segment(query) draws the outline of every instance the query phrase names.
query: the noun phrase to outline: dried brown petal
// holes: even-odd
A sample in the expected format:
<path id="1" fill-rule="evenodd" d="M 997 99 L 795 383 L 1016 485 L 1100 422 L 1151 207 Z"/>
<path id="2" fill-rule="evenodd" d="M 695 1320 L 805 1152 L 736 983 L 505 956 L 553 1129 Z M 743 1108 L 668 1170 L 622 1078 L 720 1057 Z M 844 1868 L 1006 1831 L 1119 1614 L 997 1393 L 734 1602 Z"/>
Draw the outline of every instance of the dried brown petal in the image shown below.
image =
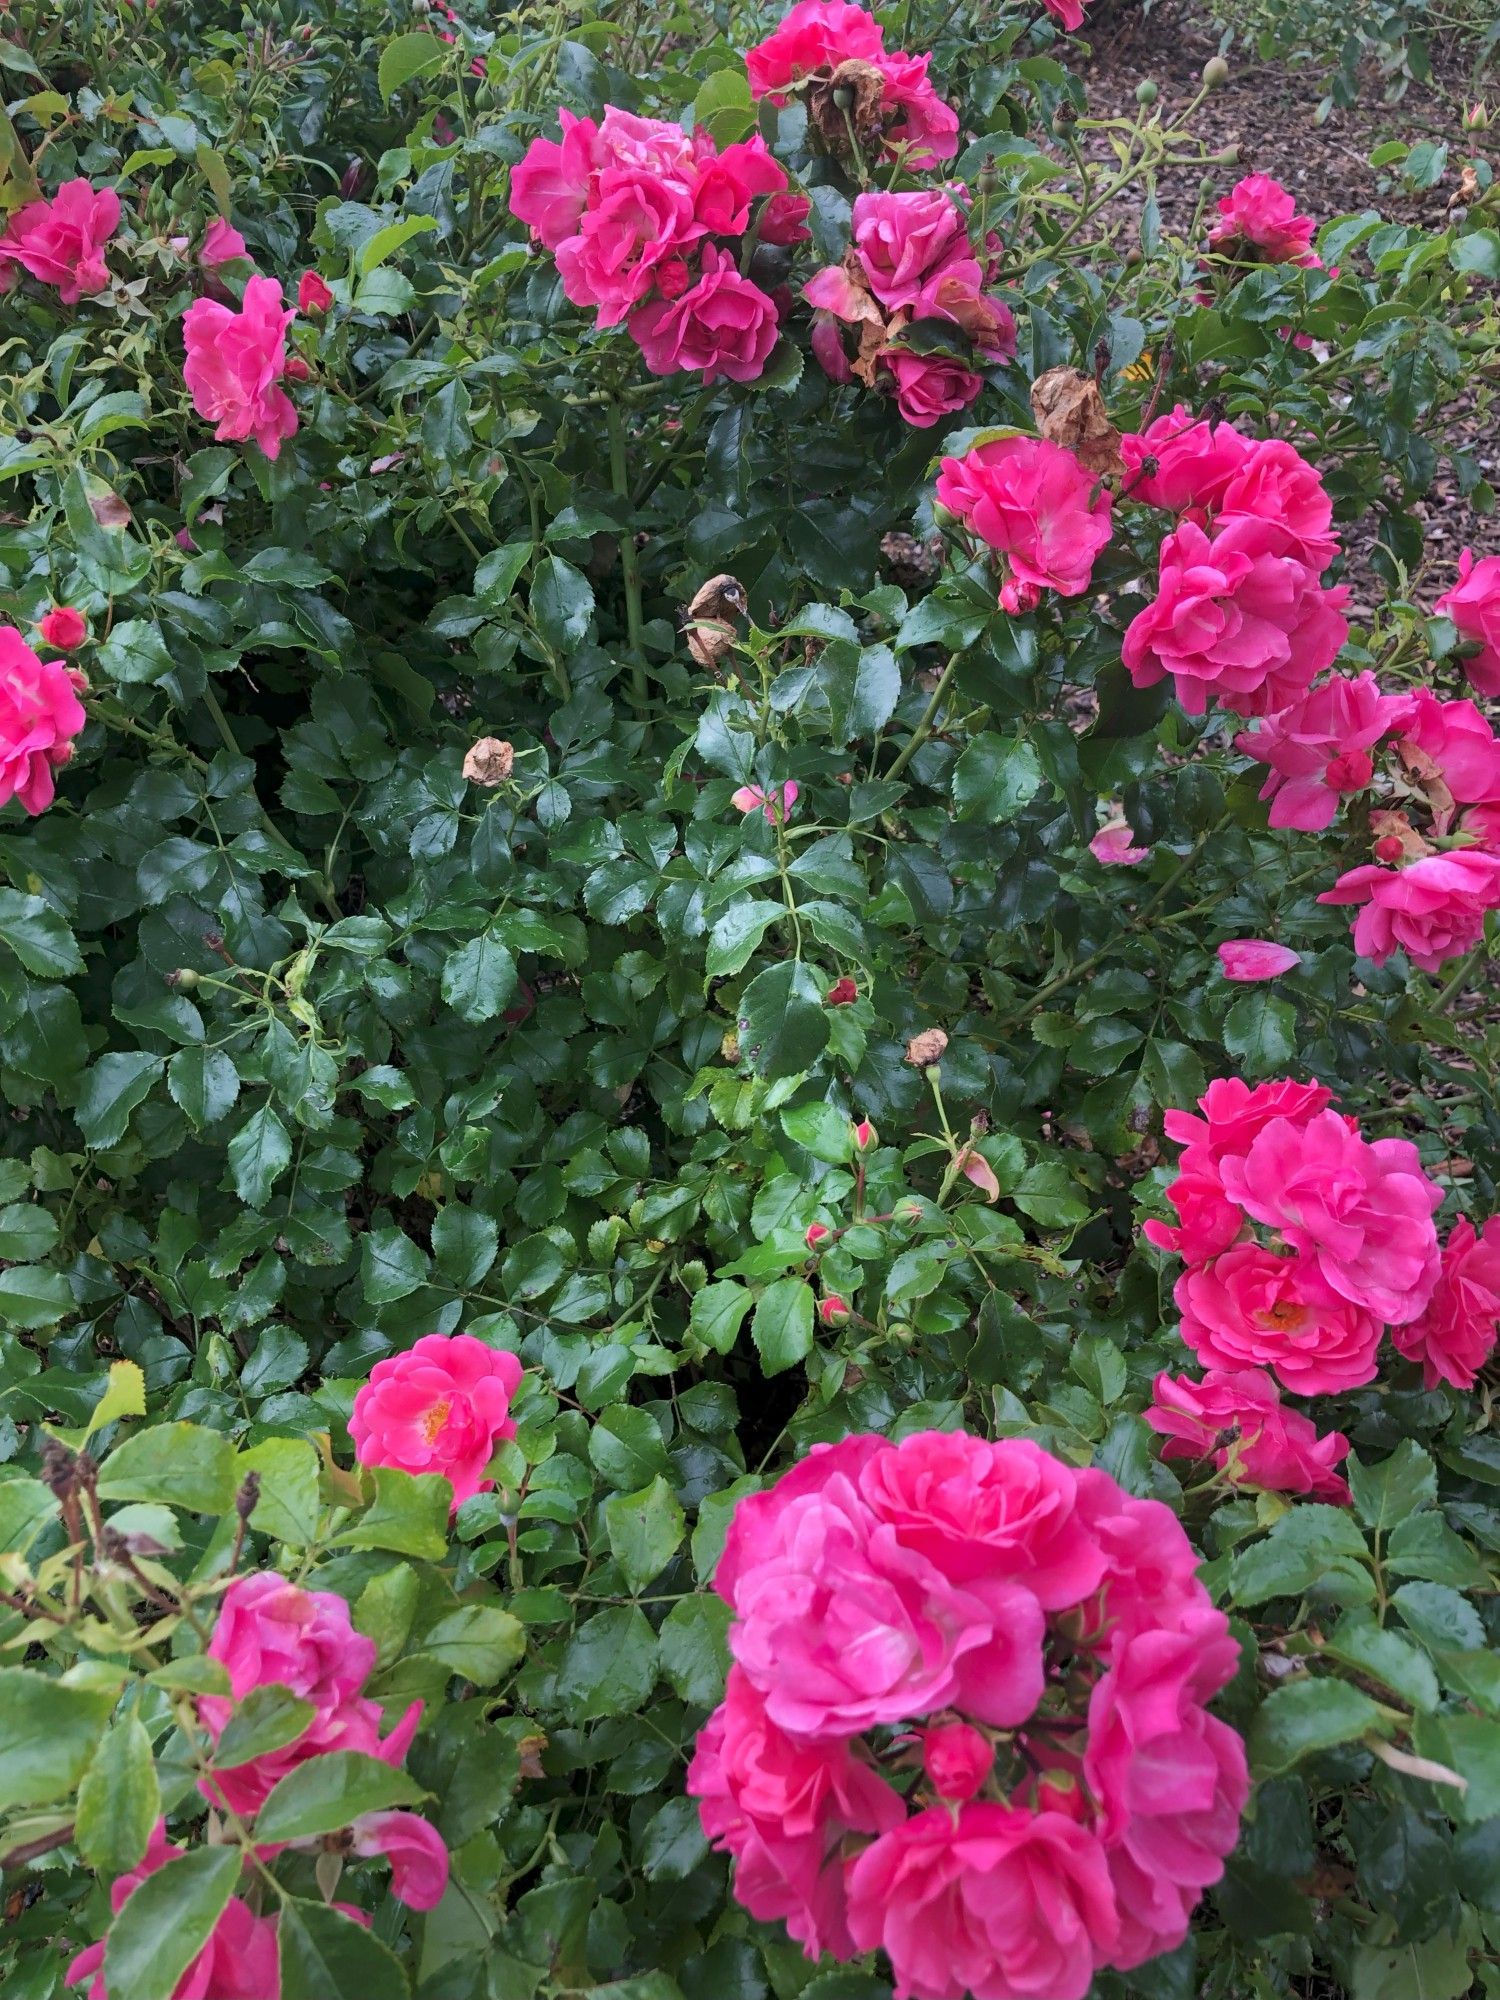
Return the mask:
<path id="1" fill-rule="evenodd" d="M 493 788 L 502 784 L 510 777 L 514 763 L 514 747 L 507 741 L 491 737 L 485 737 L 475 742 L 465 756 L 462 769 L 465 779 L 486 788 Z"/>
<path id="2" fill-rule="evenodd" d="M 735 576 L 724 573 L 714 576 L 701 586 L 685 609 L 684 620 L 688 649 L 697 664 L 710 671 L 717 672 L 722 659 L 735 643 L 737 631 L 735 620 L 748 614 L 745 589 Z"/>
<path id="3" fill-rule="evenodd" d="M 1041 436 L 1074 452 L 1086 469 L 1101 478 L 1118 478 L 1123 471 L 1119 430 L 1110 422 L 1100 389 L 1093 378 L 1071 367 L 1059 367 L 1046 371 L 1031 384 L 1031 405 Z"/>
<path id="4" fill-rule="evenodd" d="M 934 1028 L 918 1033 L 909 1040 L 906 1050 L 906 1060 L 917 1068 L 925 1068 L 939 1062 L 948 1045 L 948 1037 L 942 1029 Z"/>
<path id="5" fill-rule="evenodd" d="M 817 74 L 808 80 L 807 103 L 809 120 L 830 152 L 847 155 L 850 149 L 849 137 L 851 130 L 861 149 L 878 143 L 883 135 L 884 76 L 874 65 L 859 59 L 848 59 L 826 73 Z"/>

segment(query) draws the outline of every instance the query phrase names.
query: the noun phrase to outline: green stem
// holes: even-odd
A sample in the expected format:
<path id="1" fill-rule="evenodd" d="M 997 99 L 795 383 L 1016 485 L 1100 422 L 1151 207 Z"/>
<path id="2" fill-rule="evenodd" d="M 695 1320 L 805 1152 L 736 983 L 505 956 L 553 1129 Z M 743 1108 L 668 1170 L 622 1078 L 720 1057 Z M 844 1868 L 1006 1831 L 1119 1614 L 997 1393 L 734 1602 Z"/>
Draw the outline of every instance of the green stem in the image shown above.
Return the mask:
<path id="1" fill-rule="evenodd" d="M 1451 975 L 1439 991 L 1434 1004 L 1437 1012 L 1445 1012 L 1467 983 L 1469 977 L 1486 954 L 1486 941 L 1482 940 L 1462 957 Z"/>
<path id="2" fill-rule="evenodd" d="M 642 596 L 638 554 L 632 529 L 627 525 L 620 533 L 620 556 L 626 603 L 627 642 L 631 666 L 630 678 L 632 700 L 638 711 L 645 711 L 649 697 L 644 658 Z M 620 402 L 612 399 L 607 410 L 612 490 L 620 498 L 629 503 L 629 486 L 624 415 Z"/>
<path id="3" fill-rule="evenodd" d="M 926 708 L 904 750 L 899 754 L 884 776 L 892 781 L 903 772 L 915 753 L 930 737 L 936 719 L 959 662 L 960 654 L 955 652 L 949 660 L 942 673 Z"/>

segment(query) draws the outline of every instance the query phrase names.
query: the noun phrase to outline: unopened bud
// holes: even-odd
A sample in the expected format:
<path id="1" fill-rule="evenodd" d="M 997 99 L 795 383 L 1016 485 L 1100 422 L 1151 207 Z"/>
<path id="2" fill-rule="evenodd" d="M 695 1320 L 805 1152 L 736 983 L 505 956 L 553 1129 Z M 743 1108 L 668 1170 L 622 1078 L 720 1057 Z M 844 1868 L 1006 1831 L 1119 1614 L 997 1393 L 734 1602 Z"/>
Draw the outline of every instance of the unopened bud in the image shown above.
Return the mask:
<path id="1" fill-rule="evenodd" d="M 1464 129 L 1471 131 L 1485 131 L 1490 123 L 1490 116 L 1486 102 L 1481 101 L 1465 110 L 1463 122 Z"/>
<path id="2" fill-rule="evenodd" d="M 192 968 L 179 968 L 166 975 L 166 982 L 169 987 L 179 990 L 192 990 L 200 983 L 200 974 Z"/>
<path id="3" fill-rule="evenodd" d="M 855 92 L 851 85 L 841 84 L 834 88 L 832 95 L 835 108 L 842 112 L 848 112 L 853 108 L 855 101 Z"/>
<path id="4" fill-rule="evenodd" d="M 1230 144 L 1223 147 L 1216 156 L 1217 163 L 1223 166 L 1232 166 L 1239 163 L 1241 156 L 1241 149 L 1238 144 Z"/>
<path id="5" fill-rule="evenodd" d="M 1221 87 L 1229 79 L 1229 65 L 1222 55 L 1213 56 L 1204 64 L 1201 74 L 1204 85 L 1211 89 Z"/>
<path id="6" fill-rule="evenodd" d="M 853 1137 L 856 1150 L 862 1154 L 871 1151 L 879 1142 L 877 1130 L 869 1119 L 863 1119 L 855 1123 L 853 1130 Z"/>
<path id="7" fill-rule="evenodd" d="M 1157 101 L 1159 94 L 1158 84 L 1149 79 L 1145 79 L 1137 86 L 1135 94 L 1136 102 L 1143 107 L 1149 107 Z"/>
<path id="8" fill-rule="evenodd" d="M 842 1297 L 836 1294 L 828 1294 L 818 1303 L 818 1313 L 820 1321 L 826 1326 L 838 1327 L 846 1324 L 851 1317 L 849 1305 Z"/>
<path id="9" fill-rule="evenodd" d="M 815 1250 L 831 1236 L 832 1232 L 829 1226 L 815 1222 L 808 1225 L 805 1234 L 805 1241 L 809 1249 Z"/>
<path id="10" fill-rule="evenodd" d="M 1388 834 L 1377 839 L 1374 844 L 1374 852 L 1377 859 L 1383 863 L 1394 864 L 1401 860 L 1404 850 L 1404 844 L 1398 835 Z"/>
<path id="11" fill-rule="evenodd" d="M 300 383 L 308 381 L 311 375 L 309 364 L 304 358 L 298 355 L 292 355 L 287 358 L 284 371 L 286 379 Z"/>

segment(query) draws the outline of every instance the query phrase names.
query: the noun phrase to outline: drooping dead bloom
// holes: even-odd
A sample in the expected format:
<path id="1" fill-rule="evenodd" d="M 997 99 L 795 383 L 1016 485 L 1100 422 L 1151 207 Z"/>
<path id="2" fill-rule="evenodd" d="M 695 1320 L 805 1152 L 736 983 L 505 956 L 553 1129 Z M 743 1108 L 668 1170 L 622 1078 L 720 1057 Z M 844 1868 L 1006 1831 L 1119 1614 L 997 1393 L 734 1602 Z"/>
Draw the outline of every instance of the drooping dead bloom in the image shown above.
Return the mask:
<path id="1" fill-rule="evenodd" d="M 918 1033 L 909 1040 L 906 1050 L 906 1060 L 915 1067 L 926 1068 L 939 1062 L 948 1045 L 948 1037 L 942 1029 L 932 1028 Z"/>
<path id="2" fill-rule="evenodd" d="M 1109 419 L 1100 389 L 1094 378 L 1068 366 L 1047 370 L 1032 383 L 1030 393 L 1031 405 L 1041 436 L 1072 451 L 1088 471 L 1101 478 L 1117 478 L 1123 473 L 1119 431 Z"/>
<path id="3" fill-rule="evenodd" d="M 747 601 L 744 586 L 733 576 L 727 573 L 714 576 L 701 586 L 688 605 L 684 617 L 687 645 L 694 660 L 705 669 L 717 673 L 722 659 L 735 643 L 737 634 L 736 619 L 747 615 Z"/>
<path id="4" fill-rule="evenodd" d="M 486 788 L 495 788 L 507 781 L 512 773 L 514 762 L 514 750 L 511 742 L 492 737 L 485 737 L 476 741 L 465 756 L 462 771 L 466 780 Z"/>

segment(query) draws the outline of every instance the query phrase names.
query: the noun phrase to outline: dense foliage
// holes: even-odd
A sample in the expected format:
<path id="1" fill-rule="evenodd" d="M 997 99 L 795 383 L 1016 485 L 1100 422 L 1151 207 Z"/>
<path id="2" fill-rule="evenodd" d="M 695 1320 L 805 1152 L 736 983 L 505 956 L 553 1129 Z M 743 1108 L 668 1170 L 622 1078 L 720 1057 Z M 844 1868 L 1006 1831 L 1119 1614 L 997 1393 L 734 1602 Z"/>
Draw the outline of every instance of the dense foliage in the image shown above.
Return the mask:
<path id="1" fill-rule="evenodd" d="M 1500 560 L 1425 549 L 1412 504 L 1444 477 L 1477 522 L 1494 503 L 1457 412 L 1488 414 L 1499 350 L 1500 204 L 1479 131 L 1381 149 L 1393 185 L 1452 190 L 1445 225 L 1317 216 L 1194 137 L 1196 110 L 1143 85 L 1134 118 L 1095 122 L 1067 59 L 1079 0 L 794 9 L 368 0 L 15 0 L 0 19 L 0 1096 L 0 1973 L 8 2000 L 398 1999 L 879 2000 L 890 1992 L 1447 2000 L 1500 1989 L 1499 1443 L 1490 1406 L 1500 1309 L 1500 1021 L 1492 1004 L 1500 866 Z M 1191 231 L 1162 227 L 1165 173 L 1202 181 Z M 779 1805 L 757 1821 L 739 1753 Z"/>

